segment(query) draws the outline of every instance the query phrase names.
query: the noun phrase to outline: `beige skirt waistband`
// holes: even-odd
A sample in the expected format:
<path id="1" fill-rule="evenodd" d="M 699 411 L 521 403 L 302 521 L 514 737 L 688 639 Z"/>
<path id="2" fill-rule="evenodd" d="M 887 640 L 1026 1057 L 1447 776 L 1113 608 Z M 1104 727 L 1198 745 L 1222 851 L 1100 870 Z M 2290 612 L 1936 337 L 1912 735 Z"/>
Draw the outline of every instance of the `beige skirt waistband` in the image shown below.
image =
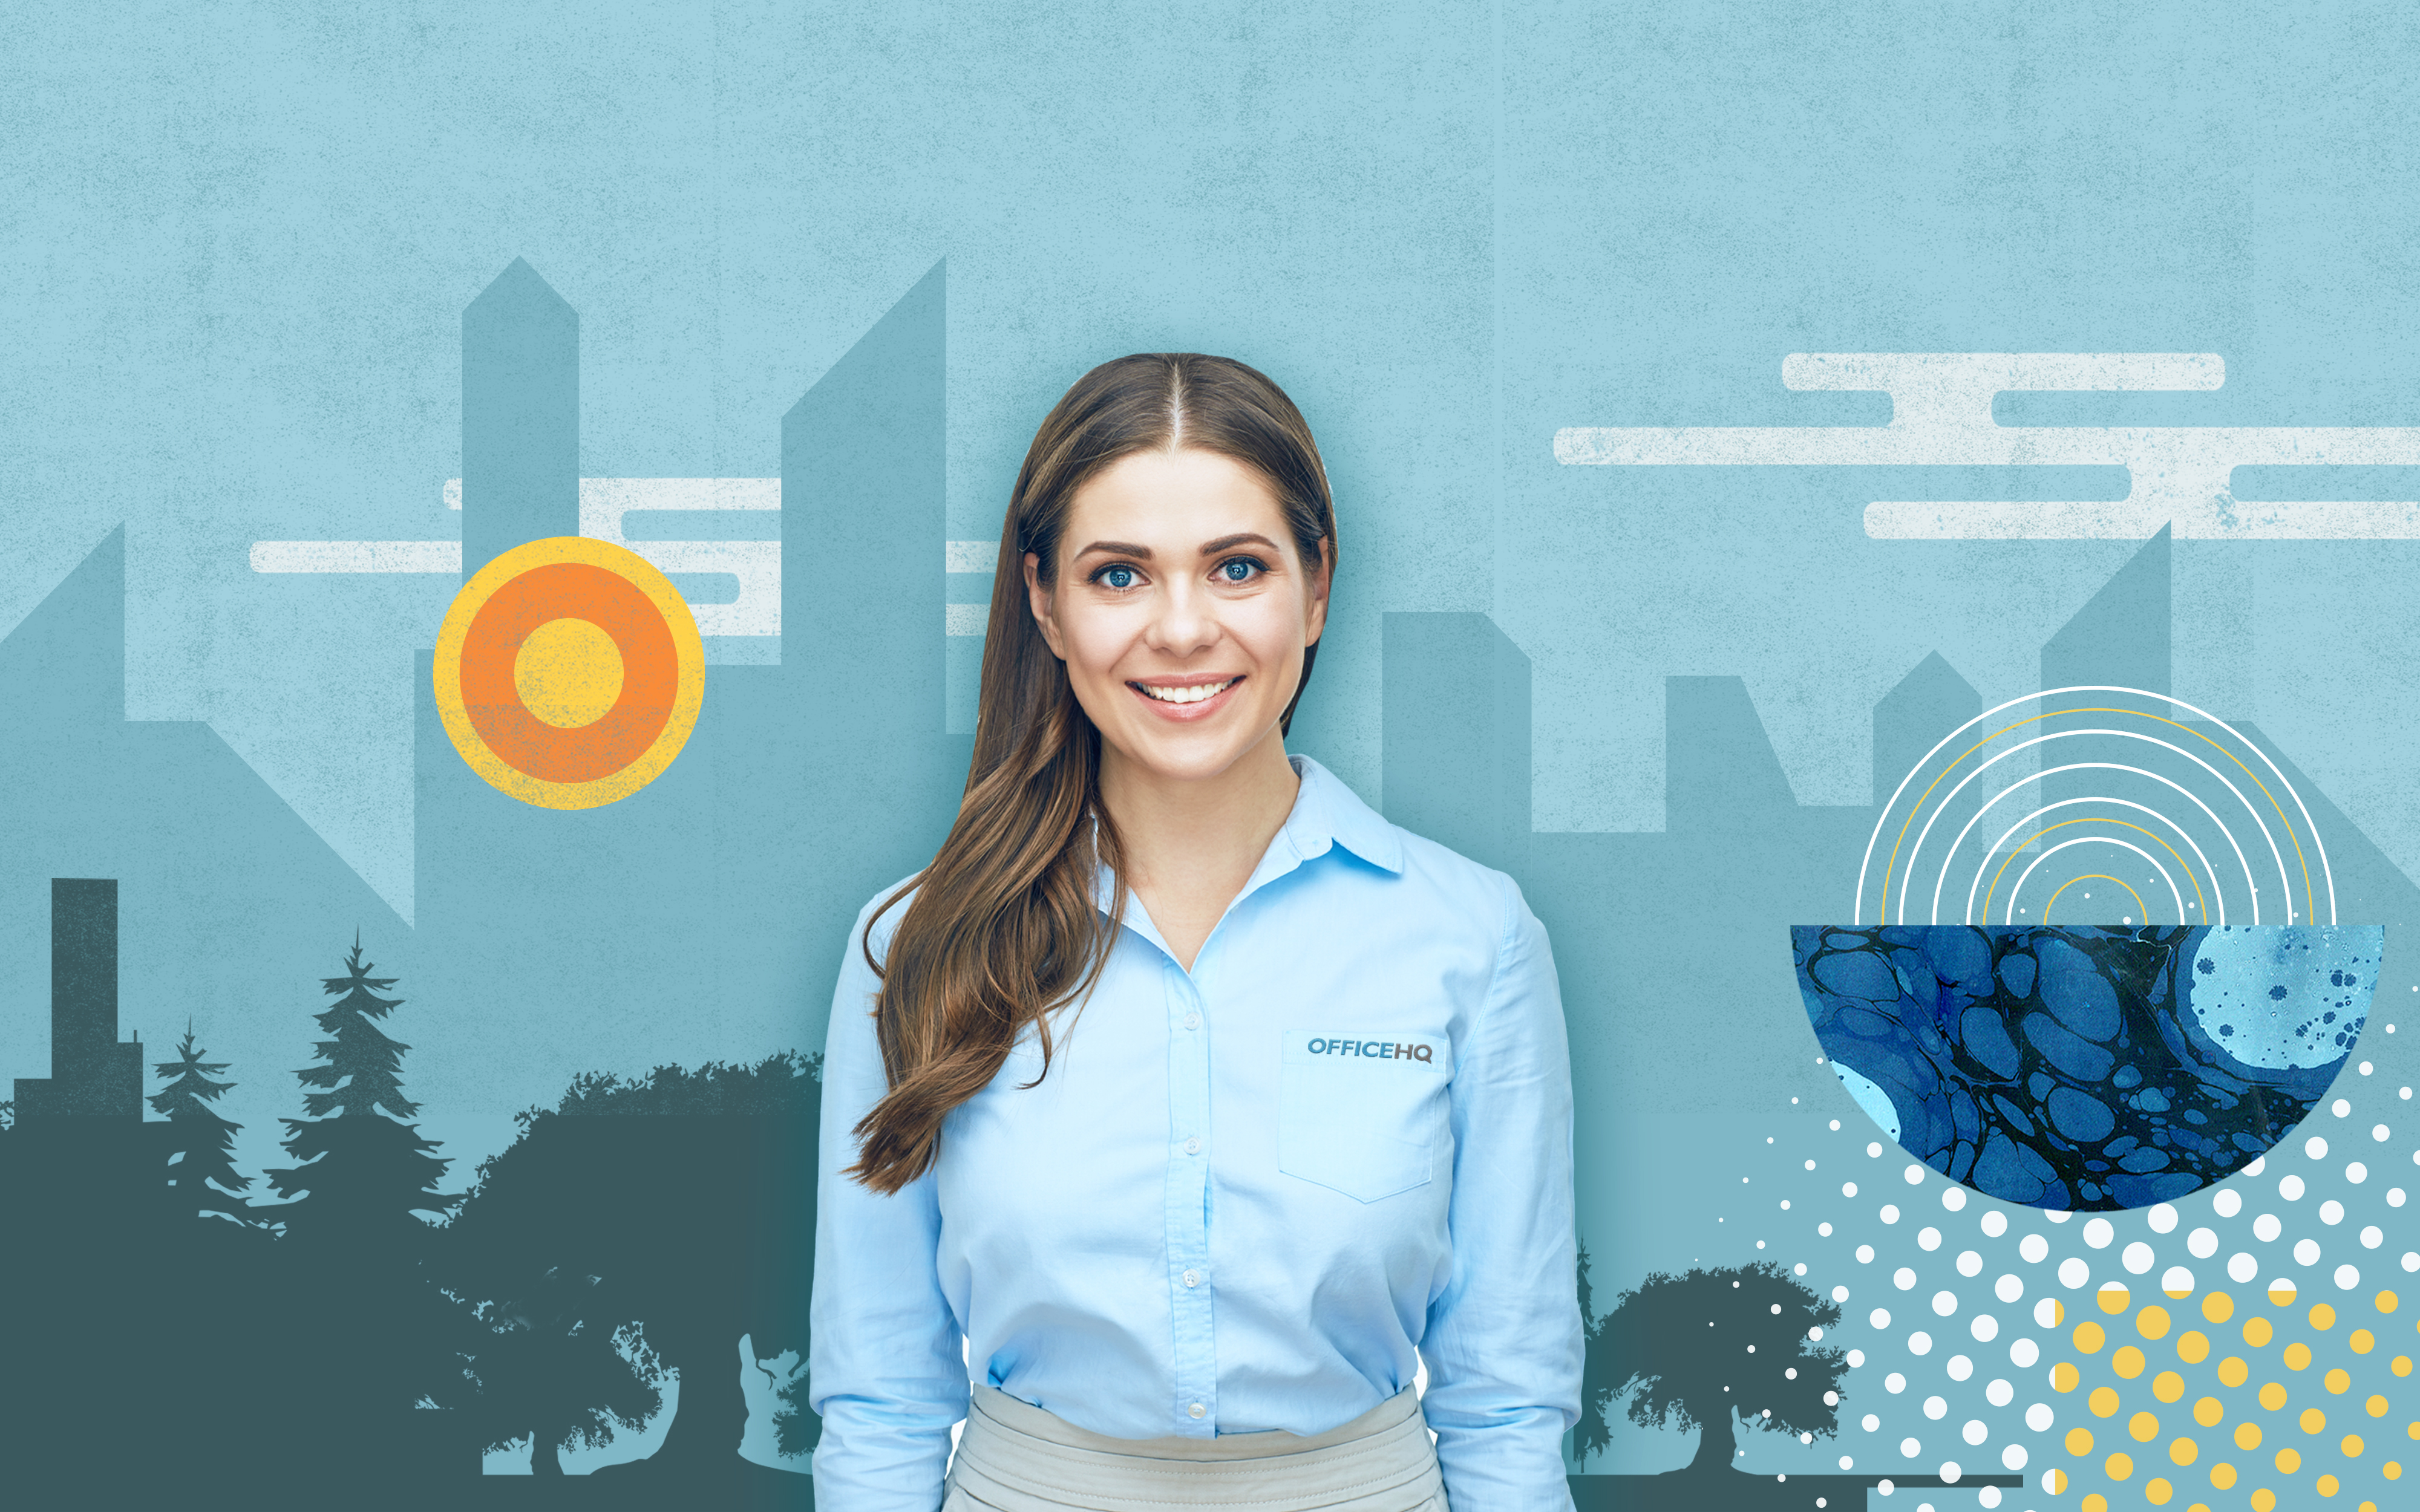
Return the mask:
<path id="1" fill-rule="evenodd" d="M 942 1512 L 1448 1512 L 1434 1446 L 1415 1393 L 1410 1388 L 1335 1429 L 1307 1437 L 1279 1430 L 1207 1438 L 1118 1439 L 1094 1433 L 989 1386 L 977 1384 L 954 1461 Z"/>

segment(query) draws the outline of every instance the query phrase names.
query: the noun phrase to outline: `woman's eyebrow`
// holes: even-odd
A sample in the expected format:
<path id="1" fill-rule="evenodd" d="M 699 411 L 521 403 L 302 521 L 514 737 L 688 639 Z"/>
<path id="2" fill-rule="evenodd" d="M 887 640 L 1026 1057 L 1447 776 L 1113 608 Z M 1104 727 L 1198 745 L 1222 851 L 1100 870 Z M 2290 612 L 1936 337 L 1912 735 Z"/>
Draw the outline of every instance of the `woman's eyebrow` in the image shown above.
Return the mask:
<path id="1" fill-rule="evenodd" d="M 1205 556 L 1227 550 L 1240 545 L 1256 544 L 1274 551 L 1278 549 L 1275 543 L 1264 536 L 1256 532 L 1245 532 L 1219 537 L 1206 543 L 1200 548 L 1201 554 Z"/>
<path id="2" fill-rule="evenodd" d="M 1143 560 L 1150 560 L 1154 554 L 1148 547 L 1125 542 L 1097 540 L 1086 546 L 1075 554 L 1078 558 L 1098 553 L 1129 556 Z"/>

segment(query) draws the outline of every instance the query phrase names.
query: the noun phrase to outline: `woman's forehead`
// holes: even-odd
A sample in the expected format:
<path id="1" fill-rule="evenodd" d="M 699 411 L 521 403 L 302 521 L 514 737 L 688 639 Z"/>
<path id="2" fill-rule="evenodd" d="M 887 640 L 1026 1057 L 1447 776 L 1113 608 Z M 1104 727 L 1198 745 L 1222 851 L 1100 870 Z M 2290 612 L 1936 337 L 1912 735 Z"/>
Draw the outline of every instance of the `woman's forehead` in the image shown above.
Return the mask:
<path id="1" fill-rule="evenodd" d="M 1188 448 L 1173 452 L 1156 450 L 1129 454 L 1089 479 L 1073 496 L 1063 541 L 1069 553 L 1079 552 L 1095 541 L 1113 541 L 1189 554 L 1207 542 L 1240 533 L 1259 533 L 1282 546 L 1290 535 L 1280 501 L 1261 472 L 1224 455 Z"/>

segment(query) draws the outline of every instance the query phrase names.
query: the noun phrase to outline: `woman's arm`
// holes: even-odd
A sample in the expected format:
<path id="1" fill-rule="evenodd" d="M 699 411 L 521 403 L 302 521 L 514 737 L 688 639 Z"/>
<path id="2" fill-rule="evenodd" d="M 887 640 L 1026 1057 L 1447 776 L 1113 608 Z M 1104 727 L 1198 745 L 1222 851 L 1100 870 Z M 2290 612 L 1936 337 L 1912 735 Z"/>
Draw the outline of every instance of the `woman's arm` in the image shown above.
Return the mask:
<path id="1" fill-rule="evenodd" d="M 888 1088 L 870 1012 L 877 981 L 859 948 L 873 904 L 853 927 L 834 996 L 822 1072 L 814 1287 L 811 1306 L 809 1404 L 824 1420 L 813 1465 L 817 1504 L 833 1512 L 933 1512 L 940 1504 L 952 1427 L 966 1415 L 969 1394 L 959 1327 L 939 1285 L 935 1257 L 940 1223 L 931 1171 L 892 1196 L 879 1196 L 839 1173 L 857 1159 L 854 1127 Z"/>
<path id="2" fill-rule="evenodd" d="M 1454 1512 L 1562 1512 L 1571 1505 L 1560 1449 L 1561 1435 L 1577 1420 L 1584 1336 L 1577 1304 L 1569 1057 L 1558 981 L 1544 930 L 1509 878 L 1502 881 L 1506 915 L 1496 971 L 1466 1046 L 1457 1044 L 1450 1115 L 1456 1150 L 1449 1218 L 1453 1256 L 1450 1281 L 1431 1305 L 1421 1350 L 1430 1372 L 1423 1403 Z"/>

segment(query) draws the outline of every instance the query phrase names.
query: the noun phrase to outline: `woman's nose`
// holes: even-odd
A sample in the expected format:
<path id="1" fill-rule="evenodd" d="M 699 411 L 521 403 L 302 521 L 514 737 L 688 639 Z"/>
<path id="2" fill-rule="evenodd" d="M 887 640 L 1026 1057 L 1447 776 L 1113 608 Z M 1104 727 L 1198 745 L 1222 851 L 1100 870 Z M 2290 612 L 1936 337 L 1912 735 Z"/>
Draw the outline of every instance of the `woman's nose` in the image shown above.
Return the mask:
<path id="1" fill-rule="evenodd" d="M 1153 649 L 1168 656 L 1182 657 L 1207 648 L 1220 638 L 1214 607 L 1193 583 L 1181 581 L 1171 586 L 1160 600 L 1159 612 L 1154 616 L 1146 640 Z"/>

